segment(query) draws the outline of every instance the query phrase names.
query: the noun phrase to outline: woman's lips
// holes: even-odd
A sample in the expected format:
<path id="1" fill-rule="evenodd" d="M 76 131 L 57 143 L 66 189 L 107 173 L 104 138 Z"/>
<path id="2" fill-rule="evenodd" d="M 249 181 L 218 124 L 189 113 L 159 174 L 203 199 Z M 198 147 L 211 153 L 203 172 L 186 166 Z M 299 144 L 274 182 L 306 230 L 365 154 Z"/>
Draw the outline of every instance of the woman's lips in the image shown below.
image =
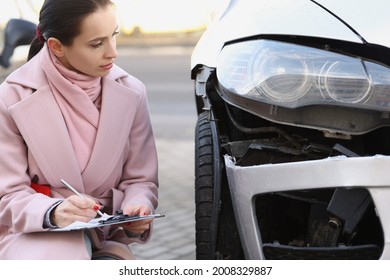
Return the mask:
<path id="1" fill-rule="evenodd" d="M 112 68 L 114 66 L 112 65 L 114 64 L 110 63 L 102 66 L 100 67 L 106 70 L 108 70 Z"/>

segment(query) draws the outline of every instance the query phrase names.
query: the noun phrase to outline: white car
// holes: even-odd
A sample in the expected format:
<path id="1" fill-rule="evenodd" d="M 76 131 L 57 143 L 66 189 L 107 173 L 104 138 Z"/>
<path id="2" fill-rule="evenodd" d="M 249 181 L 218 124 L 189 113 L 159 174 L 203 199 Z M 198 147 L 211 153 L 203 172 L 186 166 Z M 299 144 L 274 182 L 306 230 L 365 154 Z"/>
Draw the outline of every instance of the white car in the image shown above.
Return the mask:
<path id="1" fill-rule="evenodd" d="M 191 76 L 195 83 L 195 93 L 198 116 L 195 142 L 196 259 L 390 259 L 390 36 L 386 33 L 390 28 L 390 2 L 382 0 L 363 1 L 343 0 L 231 0 L 218 14 L 198 42 L 191 59 Z"/>

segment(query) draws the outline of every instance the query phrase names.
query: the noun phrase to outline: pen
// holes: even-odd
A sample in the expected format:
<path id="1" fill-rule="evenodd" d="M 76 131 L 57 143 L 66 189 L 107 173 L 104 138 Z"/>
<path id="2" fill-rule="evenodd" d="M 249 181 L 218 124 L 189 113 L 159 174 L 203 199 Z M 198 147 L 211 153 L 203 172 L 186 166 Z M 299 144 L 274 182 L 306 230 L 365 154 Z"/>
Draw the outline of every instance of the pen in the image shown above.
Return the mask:
<path id="1" fill-rule="evenodd" d="M 70 190 L 77 195 L 82 198 L 84 198 L 86 197 L 81 194 L 68 183 L 65 180 L 61 179 L 59 180 Z M 97 213 L 101 216 L 103 216 L 103 213 L 99 210 L 97 210 Z"/>

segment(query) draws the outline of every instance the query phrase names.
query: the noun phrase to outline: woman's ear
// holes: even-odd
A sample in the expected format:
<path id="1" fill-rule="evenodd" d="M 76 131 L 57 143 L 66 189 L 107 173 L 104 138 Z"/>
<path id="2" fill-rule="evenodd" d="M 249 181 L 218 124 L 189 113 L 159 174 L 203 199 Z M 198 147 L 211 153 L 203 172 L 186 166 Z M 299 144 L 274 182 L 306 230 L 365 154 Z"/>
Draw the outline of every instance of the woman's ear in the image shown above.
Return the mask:
<path id="1" fill-rule="evenodd" d="M 52 37 L 47 40 L 47 44 L 49 48 L 49 49 L 52 53 L 58 57 L 63 57 L 64 55 L 63 46 L 61 42 L 57 39 Z"/>

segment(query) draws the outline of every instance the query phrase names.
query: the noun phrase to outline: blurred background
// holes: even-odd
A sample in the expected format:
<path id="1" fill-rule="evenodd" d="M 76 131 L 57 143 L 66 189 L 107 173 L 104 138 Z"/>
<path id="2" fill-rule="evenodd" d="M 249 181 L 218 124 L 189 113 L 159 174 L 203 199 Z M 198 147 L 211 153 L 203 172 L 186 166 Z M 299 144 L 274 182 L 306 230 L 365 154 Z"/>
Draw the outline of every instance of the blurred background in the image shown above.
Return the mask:
<path id="1" fill-rule="evenodd" d="M 213 7 L 218 0 L 113 0 L 117 7 L 119 24 L 123 33 L 129 35 L 135 33 L 149 34 L 162 33 L 187 32 L 204 29 L 209 21 Z M 19 18 L 28 20 L 37 23 L 39 11 L 44 0 L 0 0 L 1 9 L 0 10 L 0 26 L 2 29 L 10 18 Z"/>
<path id="2" fill-rule="evenodd" d="M 153 39 L 164 37 L 180 37 L 184 40 L 186 36 L 189 40 L 196 41 L 212 20 L 214 16 L 229 0 L 112 0 L 115 4 L 117 8 L 117 14 L 120 31 L 119 41 L 131 39 L 137 40 L 147 37 Z M 13 18 L 23 19 L 37 24 L 39 19 L 39 12 L 44 0 L 0 0 L 0 47 L 3 47 L 4 30 L 8 21 Z M 22 46 L 15 49 L 15 53 L 12 59 L 14 61 L 25 56 L 27 47 Z"/>

